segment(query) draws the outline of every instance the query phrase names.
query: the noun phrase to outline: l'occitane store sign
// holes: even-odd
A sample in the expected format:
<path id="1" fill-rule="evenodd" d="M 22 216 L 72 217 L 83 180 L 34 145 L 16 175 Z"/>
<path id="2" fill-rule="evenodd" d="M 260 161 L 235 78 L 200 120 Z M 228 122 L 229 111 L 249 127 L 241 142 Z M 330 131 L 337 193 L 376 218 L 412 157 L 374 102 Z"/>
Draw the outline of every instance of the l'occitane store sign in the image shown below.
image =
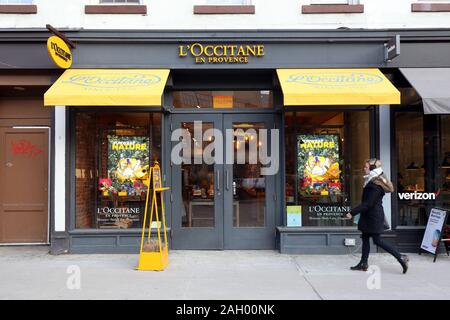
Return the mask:
<path id="1" fill-rule="evenodd" d="M 244 64 L 248 63 L 250 58 L 253 57 L 259 58 L 264 56 L 264 45 L 258 44 L 247 45 L 225 44 L 209 44 L 205 45 L 200 43 L 195 43 L 188 45 L 179 45 L 179 57 L 185 57 L 189 56 L 193 57 L 196 64 Z"/>
<path id="2" fill-rule="evenodd" d="M 57 66 L 63 69 L 67 69 L 71 67 L 72 63 L 72 54 L 70 49 L 68 45 L 62 39 L 57 36 L 50 36 L 47 41 L 47 47 L 49 55 L 54 62 Z"/>

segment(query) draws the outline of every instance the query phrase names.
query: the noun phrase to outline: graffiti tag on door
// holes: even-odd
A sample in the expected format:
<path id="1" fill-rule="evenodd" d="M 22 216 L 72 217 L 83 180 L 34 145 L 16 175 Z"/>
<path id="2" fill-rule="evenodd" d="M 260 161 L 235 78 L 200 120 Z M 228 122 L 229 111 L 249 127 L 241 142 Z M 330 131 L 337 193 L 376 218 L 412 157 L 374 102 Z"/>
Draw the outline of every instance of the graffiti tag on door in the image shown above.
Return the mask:
<path id="1" fill-rule="evenodd" d="M 40 155 L 43 154 L 43 150 L 39 148 L 31 142 L 29 140 L 23 139 L 15 142 L 11 142 L 11 149 L 13 156 L 20 155 L 28 155 L 32 158 L 35 158 Z"/>

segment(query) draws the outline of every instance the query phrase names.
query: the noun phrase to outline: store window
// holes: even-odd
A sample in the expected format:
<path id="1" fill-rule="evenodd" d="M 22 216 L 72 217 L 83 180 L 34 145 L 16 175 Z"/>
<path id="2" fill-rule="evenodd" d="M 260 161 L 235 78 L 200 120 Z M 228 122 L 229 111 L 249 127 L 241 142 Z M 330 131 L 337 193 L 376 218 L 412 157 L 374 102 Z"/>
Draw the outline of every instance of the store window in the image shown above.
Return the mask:
<path id="1" fill-rule="evenodd" d="M 444 208 L 450 208 L 450 115 L 441 115 L 440 118 L 440 135 L 439 133 L 440 141 L 440 156 L 438 165 L 439 175 L 440 180 L 439 187 L 440 192 L 438 200 L 439 200 L 438 204 Z M 450 216 L 447 220 L 448 225 L 450 221 Z"/>
<path id="2" fill-rule="evenodd" d="M 76 203 L 76 228 L 118 229 L 123 228 L 140 228 L 142 224 L 147 188 L 148 168 L 156 162 L 160 163 L 161 139 L 161 115 L 157 113 L 96 113 L 80 112 L 75 114 L 75 130 L 76 148 L 75 155 Z"/>
<path id="3" fill-rule="evenodd" d="M 361 201 L 365 160 L 370 158 L 370 111 L 330 111 L 328 112 L 286 112 L 285 117 L 285 150 L 286 180 L 285 189 L 287 220 L 287 226 L 309 226 L 318 227 L 329 226 L 333 227 L 346 226 L 354 226 L 358 218 L 351 220 L 344 218 L 342 214 L 349 211 Z"/>
<path id="4" fill-rule="evenodd" d="M 449 185 L 446 179 L 450 172 L 446 156 L 450 154 L 448 120 L 447 116 L 425 115 L 421 112 L 395 112 L 395 121 L 396 152 L 397 172 L 397 195 L 394 199 L 397 203 L 398 220 L 396 225 L 403 226 L 426 226 L 428 218 L 428 213 L 433 206 L 448 204 L 448 195 Z"/>
<path id="5" fill-rule="evenodd" d="M 139 4 L 140 2 L 140 0 L 99 0 L 100 4 L 128 4 L 126 3 Z"/>
<path id="6" fill-rule="evenodd" d="M 33 4 L 33 0 L 0 0 L 0 4 Z"/>
<path id="7" fill-rule="evenodd" d="M 205 4 L 210 5 L 249 5 L 251 4 L 251 0 L 205 0 Z"/>
<path id="8" fill-rule="evenodd" d="M 359 0 L 311 0 L 311 4 L 343 4 L 354 5 L 359 4 Z"/>
<path id="9" fill-rule="evenodd" d="M 229 108 L 248 108 L 252 109 L 261 108 L 272 108 L 273 104 L 272 91 L 268 90 L 263 90 L 259 91 L 176 91 L 173 93 L 174 101 L 173 103 L 175 108 Z"/>

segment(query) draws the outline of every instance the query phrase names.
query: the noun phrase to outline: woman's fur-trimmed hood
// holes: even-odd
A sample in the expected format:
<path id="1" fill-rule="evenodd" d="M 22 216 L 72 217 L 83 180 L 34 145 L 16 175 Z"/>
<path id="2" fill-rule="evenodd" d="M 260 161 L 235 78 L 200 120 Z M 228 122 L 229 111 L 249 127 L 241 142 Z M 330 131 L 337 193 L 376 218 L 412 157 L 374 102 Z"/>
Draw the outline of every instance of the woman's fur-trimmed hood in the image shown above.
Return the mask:
<path id="1" fill-rule="evenodd" d="M 386 193 L 391 193 L 395 190 L 394 189 L 392 182 L 386 177 L 384 173 L 383 173 L 378 176 L 372 179 L 371 181 L 375 184 L 381 186 L 385 192 Z"/>

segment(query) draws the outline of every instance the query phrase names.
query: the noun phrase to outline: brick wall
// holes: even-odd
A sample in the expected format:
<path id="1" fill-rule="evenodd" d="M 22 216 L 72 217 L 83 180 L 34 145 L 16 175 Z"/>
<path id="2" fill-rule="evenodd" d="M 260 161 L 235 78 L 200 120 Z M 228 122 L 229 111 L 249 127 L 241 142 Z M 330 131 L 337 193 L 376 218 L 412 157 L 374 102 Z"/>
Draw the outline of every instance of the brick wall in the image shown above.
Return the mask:
<path id="1" fill-rule="evenodd" d="M 97 186 L 95 170 L 96 154 L 95 150 L 96 144 L 95 116 L 85 113 L 78 113 L 76 116 L 76 228 L 90 228 L 95 227 L 94 215 L 95 211 L 95 199 L 97 191 Z"/>

